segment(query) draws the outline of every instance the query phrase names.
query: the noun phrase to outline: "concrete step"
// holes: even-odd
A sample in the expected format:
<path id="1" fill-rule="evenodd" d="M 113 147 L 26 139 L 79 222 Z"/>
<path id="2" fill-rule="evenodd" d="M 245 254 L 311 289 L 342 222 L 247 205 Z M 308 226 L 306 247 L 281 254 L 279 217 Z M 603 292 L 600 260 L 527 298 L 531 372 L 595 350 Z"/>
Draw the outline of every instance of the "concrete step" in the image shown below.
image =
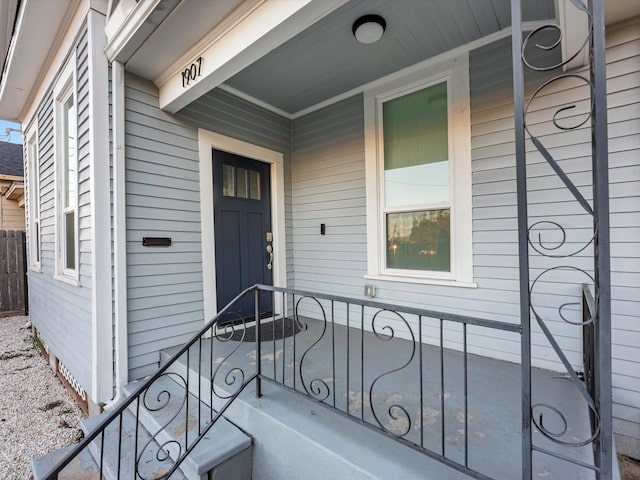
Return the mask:
<path id="1" fill-rule="evenodd" d="M 102 467 L 103 475 L 106 480 L 115 479 L 130 479 L 142 477 L 148 479 L 161 478 L 172 467 L 174 462 L 170 459 L 161 460 L 164 456 L 161 445 L 136 418 L 130 411 L 125 410 L 122 416 L 113 420 L 104 430 L 104 436 L 100 435 L 90 444 L 89 449 L 95 463 L 99 465 L 102 453 Z M 109 412 L 82 420 L 81 427 L 86 435 L 97 427 L 97 426 Z M 174 480 L 183 480 L 187 478 L 179 468 L 170 478 Z M 139 465 L 136 473 L 136 463 Z M 102 443 L 104 439 L 104 448 Z"/>
<path id="2" fill-rule="evenodd" d="M 175 456 L 192 444 L 199 435 L 210 423 L 215 414 L 209 407 L 192 394 L 186 395 L 184 379 L 173 372 L 160 378 L 153 384 L 140 404 L 139 411 L 140 420 L 161 445 L 171 445 L 170 454 Z M 221 416 L 186 458 L 180 468 L 189 480 L 251 480 L 252 438 Z M 126 386 L 124 390 L 128 396 L 140 385 L 138 381 Z M 130 408 L 136 408 L 134 402 Z"/>
<path id="3" fill-rule="evenodd" d="M 88 450 L 85 450 L 72 461 L 58 477 L 59 480 L 75 480 L 79 479 L 94 480 L 99 480 L 99 468 Z M 71 446 L 51 452 L 31 460 L 31 466 L 34 480 L 43 480 L 49 473 L 68 453 L 72 451 L 75 445 Z"/>

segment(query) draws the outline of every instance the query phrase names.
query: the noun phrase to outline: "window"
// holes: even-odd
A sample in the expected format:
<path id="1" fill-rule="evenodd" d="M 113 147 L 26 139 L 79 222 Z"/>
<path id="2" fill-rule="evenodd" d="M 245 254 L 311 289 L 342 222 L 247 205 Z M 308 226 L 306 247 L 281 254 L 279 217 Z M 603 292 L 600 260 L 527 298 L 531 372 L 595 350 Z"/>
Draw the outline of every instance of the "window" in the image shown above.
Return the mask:
<path id="1" fill-rule="evenodd" d="M 239 167 L 223 164 L 223 195 L 227 197 L 232 197 L 255 200 L 261 200 L 260 183 L 260 172 Z"/>
<path id="2" fill-rule="evenodd" d="M 27 133 L 27 156 L 29 180 L 29 206 L 29 255 L 31 268 L 35 270 L 39 270 L 41 265 L 40 228 L 40 171 L 38 146 L 36 133 Z"/>
<path id="3" fill-rule="evenodd" d="M 69 63 L 65 69 L 59 85 L 55 92 L 55 99 L 56 182 L 56 269 L 57 275 L 77 280 L 78 248 L 77 231 L 78 171 L 77 148 L 77 114 L 73 63 Z"/>
<path id="4" fill-rule="evenodd" d="M 405 75 L 395 75 L 392 80 L 380 82 L 365 94 L 365 145 L 367 192 L 368 276 L 381 279 L 471 285 L 472 279 L 470 124 L 469 113 L 468 63 L 466 55 L 429 68 L 417 67 Z"/>

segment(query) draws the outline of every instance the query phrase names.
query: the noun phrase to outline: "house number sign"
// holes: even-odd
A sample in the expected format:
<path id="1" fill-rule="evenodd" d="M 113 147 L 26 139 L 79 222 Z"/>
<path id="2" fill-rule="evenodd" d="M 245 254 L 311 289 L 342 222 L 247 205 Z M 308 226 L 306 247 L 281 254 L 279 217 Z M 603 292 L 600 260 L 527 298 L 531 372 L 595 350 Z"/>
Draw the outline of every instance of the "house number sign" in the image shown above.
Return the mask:
<path id="1" fill-rule="evenodd" d="M 199 57 L 184 70 L 181 72 L 182 76 L 182 83 L 183 89 L 190 85 L 190 83 L 194 82 L 197 78 L 201 76 L 201 69 L 203 58 Z"/>

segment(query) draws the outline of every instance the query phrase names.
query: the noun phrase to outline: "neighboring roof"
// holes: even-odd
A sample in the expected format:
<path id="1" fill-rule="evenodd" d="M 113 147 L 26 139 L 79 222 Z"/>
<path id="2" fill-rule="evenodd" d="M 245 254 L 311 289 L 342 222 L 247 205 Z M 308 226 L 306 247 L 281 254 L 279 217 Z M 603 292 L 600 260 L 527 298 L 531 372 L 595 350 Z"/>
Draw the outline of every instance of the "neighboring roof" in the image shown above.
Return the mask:
<path id="1" fill-rule="evenodd" d="M 0 142 L 0 175 L 20 177 L 24 177 L 23 158 L 23 145 L 6 142 Z"/>

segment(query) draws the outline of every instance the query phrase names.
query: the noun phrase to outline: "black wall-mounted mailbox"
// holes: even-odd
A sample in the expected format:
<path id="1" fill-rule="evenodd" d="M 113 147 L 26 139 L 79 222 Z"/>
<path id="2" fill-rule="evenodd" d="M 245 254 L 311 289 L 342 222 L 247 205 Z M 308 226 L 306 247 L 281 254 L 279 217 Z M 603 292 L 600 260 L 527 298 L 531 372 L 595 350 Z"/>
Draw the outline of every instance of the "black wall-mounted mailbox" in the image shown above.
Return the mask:
<path id="1" fill-rule="evenodd" d="M 172 239 L 169 237 L 143 237 L 143 246 L 150 247 L 169 247 L 172 243 Z"/>

